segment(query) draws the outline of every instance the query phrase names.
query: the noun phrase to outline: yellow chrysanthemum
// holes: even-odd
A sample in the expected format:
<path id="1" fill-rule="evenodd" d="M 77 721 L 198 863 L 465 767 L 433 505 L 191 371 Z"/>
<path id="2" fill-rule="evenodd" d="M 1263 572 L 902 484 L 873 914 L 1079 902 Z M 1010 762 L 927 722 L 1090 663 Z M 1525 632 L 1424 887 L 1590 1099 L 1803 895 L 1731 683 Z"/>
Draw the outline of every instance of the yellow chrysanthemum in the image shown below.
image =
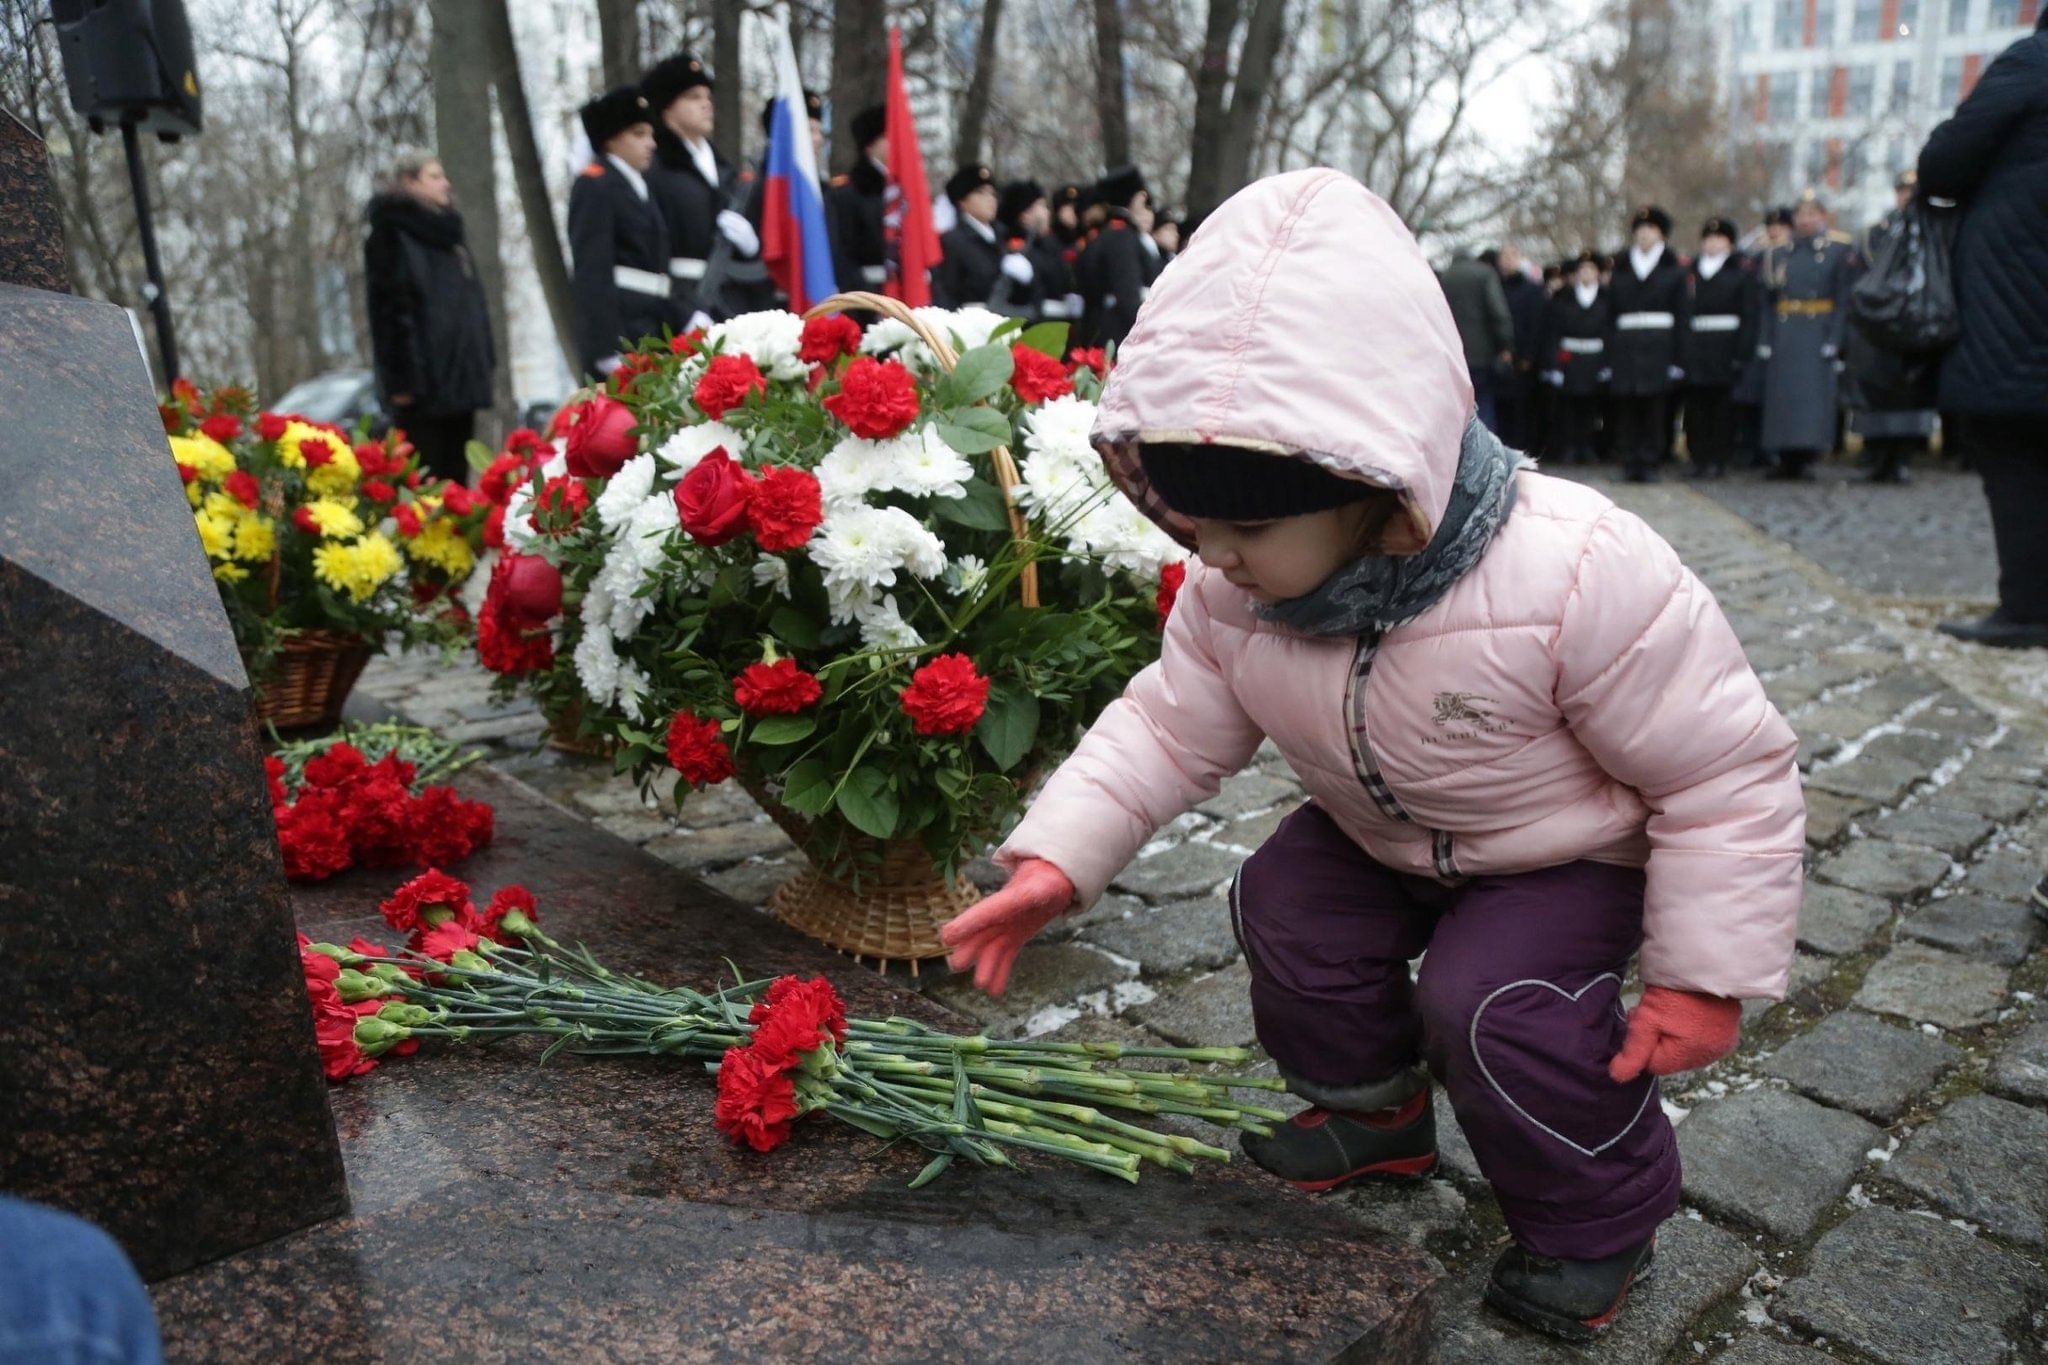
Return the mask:
<path id="1" fill-rule="evenodd" d="M 413 558 L 441 569 L 451 579 L 460 579 L 467 576 L 474 564 L 474 554 L 466 540 L 462 537 L 453 521 L 447 518 L 438 518 L 424 524 L 419 535 L 403 542 L 406 553 Z"/>
<path id="2" fill-rule="evenodd" d="M 249 572 L 242 565 L 232 562 L 224 562 L 213 565 L 213 575 L 217 580 L 232 583 L 242 582 L 249 577 Z"/>
<path id="3" fill-rule="evenodd" d="M 359 535 L 364 529 L 363 523 L 351 506 L 353 499 L 322 498 L 309 501 L 304 506 L 307 513 L 318 526 L 324 538 L 345 538 Z"/>
<path id="4" fill-rule="evenodd" d="M 233 554 L 236 559 L 248 562 L 266 562 L 275 551 L 276 542 L 274 524 L 271 520 L 253 512 L 245 512 L 236 525 Z"/>
<path id="5" fill-rule="evenodd" d="M 389 539 L 379 533 L 372 533 L 352 542 L 325 542 L 314 549 L 314 570 L 321 580 L 359 603 L 365 601 L 401 568 L 400 555 Z"/>
<path id="6" fill-rule="evenodd" d="M 204 495 L 202 506 L 207 514 L 231 526 L 248 510 L 239 500 L 224 492 L 214 491 Z"/>
<path id="7" fill-rule="evenodd" d="M 173 435 L 168 438 L 176 462 L 196 470 L 202 480 L 218 483 L 235 470 L 236 464 L 233 453 L 215 439 L 201 432 L 185 436 Z"/>
<path id="8" fill-rule="evenodd" d="M 194 509 L 198 509 L 202 503 L 204 495 L 203 485 L 196 481 L 184 484 L 184 490 L 190 504 Z"/>
<path id="9" fill-rule="evenodd" d="M 235 519 L 218 515 L 211 511 L 203 509 L 195 514 L 195 522 L 205 553 L 215 560 L 231 558 L 235 526 Z"/>
<path id="10" fill-rule="evenodd" d="M 361 475 L 360 465 L 352 449 L 342 443 L 328 463 L 307 473 L 307 486 L 312 492 L 324 496 L 346 495 L 353 491 Z"/>

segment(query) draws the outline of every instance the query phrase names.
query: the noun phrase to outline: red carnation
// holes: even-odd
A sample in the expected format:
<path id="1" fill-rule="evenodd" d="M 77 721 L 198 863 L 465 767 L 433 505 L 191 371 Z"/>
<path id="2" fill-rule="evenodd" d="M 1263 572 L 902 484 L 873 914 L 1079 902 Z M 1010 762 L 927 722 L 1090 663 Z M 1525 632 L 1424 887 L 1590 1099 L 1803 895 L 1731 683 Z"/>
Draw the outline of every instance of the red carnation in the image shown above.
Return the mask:
<path id="1" fill-rule="evenodd" d="M 295 881 L 318 881 L 335 875 L 351 866 L 353 855 L 343 817 L 341 794 L 328 789 L 302 789 L 296 801 L 276 807 L 274 811 L 283 863 L 288 878 Z"/>
<path id="2" fill-rule="evenodd" d="M 320 524 L 307 507 L 302 505 L 293 509 L 290 518 L 293 525 L 300 531 L 317 537 L 323 534 Z"/>
<path id="3" fill-rule="evenodd" d="M 901 708 L 912 720 L 917 733 L 928 736 L 962 733 L 972 729 L 984 712 L 990 681 L 978 674 L 970 657 L 956 653 L 939 656 L 914 672 L 910 686 L 901 693 Z"/>
<path id="4" fill-rule="evenodd" d="M 365 756 L 355 746 L 343 741 L 332 744 L 322 753 L 308 760 L 303 767 L 303 781 L 312 787 L 329 788 L 341 786 L 366 766 Z"/>
<path id="5" fill-rule="evenodd" d="M 255 509 L 261 501 L 261 487 L 254 475 L 246 470 L 236 469 L 223 480 L 223 490 L 246 508 Z"/>
<path id="6" fill-rule="evenodd" d="M 274 755 L 265 755 L 263 761 L 269 798 L 273 806 L 282 805 L 288 800 L 288 794 L 283 781 L 286 771 L 286 765 Z"/>
<path id="7" fill-rule="evenodd" d="M 242 420 L 236 414 L 223 412 L 210 415 L 199 423 L 199 431 L 215 440 L 224 443 L 242 435 L 244 428 Z"/>
<path id="8" fill-rule="evenodd" d="M 671 337 L 669 345 L 672 355 L 687 355 L 695 353 L 699 349 L 706 333 L 704 328 L 697 327 Z"/>
<path id="9" fill-rule="evenodd" d="M 1156 601 L 1160 629 L 1164 630 L 1186 576 L 1187 568 L 1185 560 L 1168 564 L 1162 567 Z"/>
<path id="10" fill-rule="evenodd" d="M 459 517 L 467 516 L 475 510 L 478 502 L 477 495 L 465 486 L 451 480 L 445 484 L 442 490 L 442 506 L 451 515 Z"/>
<path id="11" fill-rule="evenodd" d="M 189 485 L 197 480 L 199 476 L 196 467 L 179 462 L 177 467 L 182 484 Z"/>
<path id="12" fill-rule="evenodd" d="M 744 713 L 755 716 L 795 714 L 816 703 L 822 697 L 822 689 L 816 677 L 801 669 L 792 659 L 781 659 L 771 663 L 756 663 L 745 668 L 734 680 L 733 688 L 735 700 Z"/>
<path id="13" fill-rule="evenodd" d="M 788 1139 L 797 1111 L 793 1081 L 780 1070 L 767 1064 L 749 1050 L 735 1047 L 726 1051 L 718 1072 L 714 1120 L 716 1128 L 737 1143 L 744 1143 L 760 1153 L 773 1150 Z"/>
<path id="14" fill-rule="evenodd" d="M 790 467 L 768 466 L 749 490 L 747 522 L 762 550 L 772 552 L 796 549 L 807 543 L 823 519 L 821 492 L 817 478 L 807 471 Z"/>
<path id="15" fill-rule="evenodd" d="M 330 1081 L 340 1081 L 372 1071 L 378 1063 L 363 1054 L 355 1040 L 356 1011 L 342 1002 L 333 986 L 323 982 L 319 989 L 309 991 L 312 1001 L 317 1045 L 324 1073 Z"/>
<path id="16" fill-rule="evenodd" d="M 338 438 L 323 430 L 306 434 L 300 441 L 299 447 L 300 453 L 308 469 L 319 469 L 331 463 L 339 449 L 345 444 Z"/>
<path id="17" fill-rule="evenodd" d="M 486 802 L 462 800 L 450 786 L 432 786 L 422 791 L 412 802 L 409 814 L 409 854 L 414 864 L 427 865 L 457 862 L 490 843 L 494 833 L 494 811 Z"/>
<path id="18" fill-rule="evenodd" d="M 600 394 L 573 406 L 564 445 L 568 472 L 581 478 L 609 478 L 637 453 L 637 440 L 630 434 L 637 420 L 631 410 L 614 398 Z"/>
<path id="19" fill-rule="evenodd" d="M 1012 345 L 1013 371 L 1011 386 L 1021 400 L 1027 403 L 1040 403 L 1070 394 L 1074 391 L 1073 383 L 1066 368 L 1058 360 L 1022 343 Z"/>
<path id="20" fill-rule="evenodd" d="M 637 380 L 645 374 L 656 372 L 660 369 L 660 358 L 652 352 L 634 352 L 627 354 L 607 378 L 607 384 L 612 391 L 621 394 L 629 393 Z"/>
<path id="21" fill-rule="evenodd" d="M 396 499 L 396 490 L 386 481 L 379 479 L 366 479 L 359 486 L 360 491 L 366 498 L 375 503 L 389 503 Z"/>
<path id="22" fill-rule="evenodd" d="M 505 505 L 495 503 L 486 516 L 481 533 L 482 542 L 486 548 L 501 550 L 506 548 L 504 525 L 507 509 Z"/>
<path id="23" fill-rule="evenodd" d="M 682 529 L 708 548 L 723 545 L 741 533 L 746 527 L 748 507 L 754 484 L 740 465 L 732 459 L 723 446 L 713 448 L 679 482 L 674 493 Z"/>
<path id="24" fill-rule="evenodd" d="M 516 936 L 507 935 L 500 927 L 506 916 L 516 910 L 528 919 L 537 921 L 539 916 L 534 895 L 523 886 L 515 884 L 498 888 L 483 911 L 481 935 L 500 943 L 511 944 L 516 942 Z"/>
<path id="25" fill-rule="evenodd" d="M 402 504 L 393 509 L 392 514 L 400 536 L 407 539 L 416 538 L 421 532 L 421 522 L 416 508 L 409 504 Z"/>
<path id="26" fill-rule="evenodd" d="M 1109 365 L 1105 348 L 1075 348 L 1069 352 L 1069 374 L 1077 374 L 1081 368 L 1091 369 L 1098 377 L 1106 377 Z"/>
<path id="27" fill-rule="evenodd" d="M 778 978 L 750 1010 L 749 1021 L 759 1026 L 752 1047 L 769 1064 L 785 1067 L 797 1065 L 799 1055 L 829 1043 L 843 1043 L 848 1033 L 844 1003 L 829 982 L 821 976 L 805 980 L 789 975 Z"/>
<path id="28" fill-rule="evenodd" d="M 804 363 L 814 365 L 829 364 L 843 355 L 851 355 L 857 352 L 861 337 L 861 326 L 846 314 L 834 313 L 806 320 L 803 326 L 798 355 Z"/>
<path id="29" fill-rule="evenodd" d="M 480 662 L 490 671 L 507 676 L 519 676 L 548 669 L 553 665 L 554 655 L 551 637 L 545 629 L 530 631 L 509 621 L 501 603 L 494 604 L 488 594 L 483 607 L 477 618 L 477 649 Z"/>
<path id="30" fill-rule="evenodd" d="M 509 501 L 512 492 L 525 481 L 529 471 L 527 458 L 509 450 L 505 453 L 496 456 L 486 468 L 479 480 L 479 490 L 485 499 L 494 504 L 502 505 Z"/>
<path id="31" fill-rule="evenodd" d="M 390 866 L 405 863 L 413 800 L 405 784 L 387 771 L 371 767 L 345 789 L 342 812 L 348 831 L 353 855 L 358 863 L 374 866 Z"/>
<path id="32" fill-rule="evenodd" d="M 365 477 L 376 477 L 397 472 L 402 462 L 392 458 L 387 454 L 384 442 L 377 440 L 369 440 L 355 444 L 353 448 L 360 472 Z"/>
<path id="33" fill-rule="evenodd" d="M 507 455 L 516 455 L 529 462 L 544 458 L 553 451 L 548 439 L 530 428 L 522 427 L 513 430 L 505 437 L 504 448 Z"/>
<path id="34" fill-rule="evenodd" d="M 161 424 L 167 434 L 177 435 L 186 427 L 187 415 L 180 407 L 171 404 L 159 403 L 158 408 Z"/>
<path id="35" fill-rule="evenodd" d="M 422 955 L 447 964 L 458 951 L 476 952 L 483 937 L 474 923 L 458 918 L 449 920 L 418 935 L 413 948 Z"/>
<path id="36" fill-rule="evenodd" d="M 438 922 L 445 917 L 430 915 L 432 911 L 446 911 L 448 918 L 460 918 L 462 910 L 470 906 L 470 888 L 466 884 L 432 867 L 398 887 L 391 896 L 380 904 L 380 909 L 390 927 L 403 932 L 414 933 L 429 927 L 427 921 L 431 917 Z"/>
<path id="37" fill-rule="evenodd" d="M 196 414 L 199 409 L 199 392 L 196 387 L 188 378 L 178 377 L 173 380 L 171 386 L 171 394 L 188 412 Z"/>
<path id="38" fill-rule="evenodd" d="M 823 406 L 857 435 L 869 439 L 883 439 L 897 435 L 918 417 L 919 407 L 914 377 L 897 361 L 878 361 L 869 355 L 856 358 L 841 378 L 839 392 L 823 399 Z"/>
<path id="39" fill-rule="evenodd" d="M 303 975 L 309 987 L 318 982 L 330 984 L 337 980 L 341 967 L 337 960 L 312 948 L 312 939 L 300 932 L 298 939 Z"/>
<path id="40" fill-rule="evenodd" d="M 267 442 L 275 442 L 281 438 L 287 426 L 289 419 L 284 415 L 268 411 L 259 413 L 257 420 L 257 428 L 260 439 Z"/>
<path id="41" fill-rule="evenodd" d="M 667 754 L 671 764 L 685 780 L 697 786 L 709 786 L 733 776 L 734 768 L 729 748 L 720 738 L 721 727 L 718 721 L 701 719 L 687 712 L 678 712 L 672 720 L 667 736 Z"/>
<path id="42" fill-rule="evenodd" d="M 587 487 L 577 477 L 557 476 L 547 480 L 534 500 L 534 511 L 530 518 L 531 525 L 538 533 L 551 538 L 560 538 L 573 532 L 580 523 L 583 512 L 589 507 L 591 500 Z"/>
<path id="43" fill-rule="evenodd" d="M 714 420 L 720 420 L 728 410 L 743 405 L 750 390 L 766 393 L 767 381 L 750 356 L 736 354 L 714 356 L 696 385 L 693 396 L 698 407 Z"/>

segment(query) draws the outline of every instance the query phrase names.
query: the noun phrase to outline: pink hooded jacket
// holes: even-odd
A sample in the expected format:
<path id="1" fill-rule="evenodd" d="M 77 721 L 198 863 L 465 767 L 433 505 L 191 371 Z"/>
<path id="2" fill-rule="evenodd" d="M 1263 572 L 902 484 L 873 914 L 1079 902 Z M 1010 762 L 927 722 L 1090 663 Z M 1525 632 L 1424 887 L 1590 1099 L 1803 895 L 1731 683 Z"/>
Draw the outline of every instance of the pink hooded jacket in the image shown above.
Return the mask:
<path id="1" fill-rule="evenodd" d="M 1004 866 L 1039 857 L 1060 867 L 1087 906 L 1159 827 L 1210 795 L 1270 736 L 1316 802 L 1379 863 L 1443 880 L 1519 872 L 1585 859 L 1648 869 L 1641 971 L 1645 983 L 1730 997 L 1783 998 L 1801 893 L 1804 811 L 1792 731 L 1770 703 L 1712 595 L 1646 524 L 1592 489 L 1523 470 L 1513 510 L 1480 562 L 1421 616 L 1388 632 L 1369 661 L 1358 639 L 1311 637 L 1256 618 L 1249 596 L 1209 569 L 1192 564 L 1163 638 L 1162 653 L 1099 718 L 996 856 Z M 1192 529 L 1151 495 L 1135 453 L 1141 441 L 1222 441 L 1300 458 L 1400 492 L 1418 546 L 1444 513 L 1473 400 L 1462 350 L 1438 284 L 1408 232 L 1382 201 L 1346 175 L 1327 169 L 1272 176 L 1224 204 L 1153 287 L 1104 394 L 1094 434 L 1117 483 L 1162 526 L 1192 548 Z"/>

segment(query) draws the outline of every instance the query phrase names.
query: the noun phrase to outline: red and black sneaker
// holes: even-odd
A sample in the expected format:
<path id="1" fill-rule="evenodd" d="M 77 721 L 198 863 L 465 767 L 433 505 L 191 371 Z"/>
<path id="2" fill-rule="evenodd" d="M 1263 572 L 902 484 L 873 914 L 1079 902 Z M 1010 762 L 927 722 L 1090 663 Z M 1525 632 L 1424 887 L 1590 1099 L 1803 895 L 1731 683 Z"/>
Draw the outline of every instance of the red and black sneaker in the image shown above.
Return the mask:
<path id="1" fill-rule="evenodd" d="M 1655 1236 L 1640 1244 L 1599 1260 L 1571 1260 L 1538 1256 L 1513 1245 L 1495 1263 L 1485 1294 L 1485 1302 L 1511 1318 L 1568 1341 L 1587 1343 L 1604 1334 L 1621 1312 L 1632 1287 L 1648 1278 L 1654 1263 Z"/>
<path id="2" fill-rule="evenodd" d="M 1426 1088 L 1398 1107 L 1362 1113 L 1312 1107 L 1295 1115 L 1268 1137 L 1245 1134 L 1239 1145 L 1257 1166 L 1303 1190 L 1324 1191 L 1366 1176 L 1418 1178 L 1430 1172 L 1437 1160 L 1435 1120 Z"/>

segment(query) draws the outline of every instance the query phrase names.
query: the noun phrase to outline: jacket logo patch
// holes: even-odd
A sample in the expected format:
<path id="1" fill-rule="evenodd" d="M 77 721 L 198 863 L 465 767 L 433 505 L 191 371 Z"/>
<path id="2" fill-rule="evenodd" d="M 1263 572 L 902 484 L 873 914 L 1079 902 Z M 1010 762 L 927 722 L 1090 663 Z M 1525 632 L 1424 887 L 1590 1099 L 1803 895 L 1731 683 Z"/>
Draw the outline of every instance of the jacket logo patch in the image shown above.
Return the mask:
<path id="1" fill-rule="evenodd" d="M 1446 733 L 1424 737 L 1424 743 L 1433 745 L 1456 740 L 1475 739 L 1484 733 L 1498 733 L 1508 729 L 1507 723 L 1496 718 L 1489 708 L 1498 704 L 1492 699 L 1476 693 L 1458 691 L 1444 691 L 1434 694 L 1432 722 Z"/>

